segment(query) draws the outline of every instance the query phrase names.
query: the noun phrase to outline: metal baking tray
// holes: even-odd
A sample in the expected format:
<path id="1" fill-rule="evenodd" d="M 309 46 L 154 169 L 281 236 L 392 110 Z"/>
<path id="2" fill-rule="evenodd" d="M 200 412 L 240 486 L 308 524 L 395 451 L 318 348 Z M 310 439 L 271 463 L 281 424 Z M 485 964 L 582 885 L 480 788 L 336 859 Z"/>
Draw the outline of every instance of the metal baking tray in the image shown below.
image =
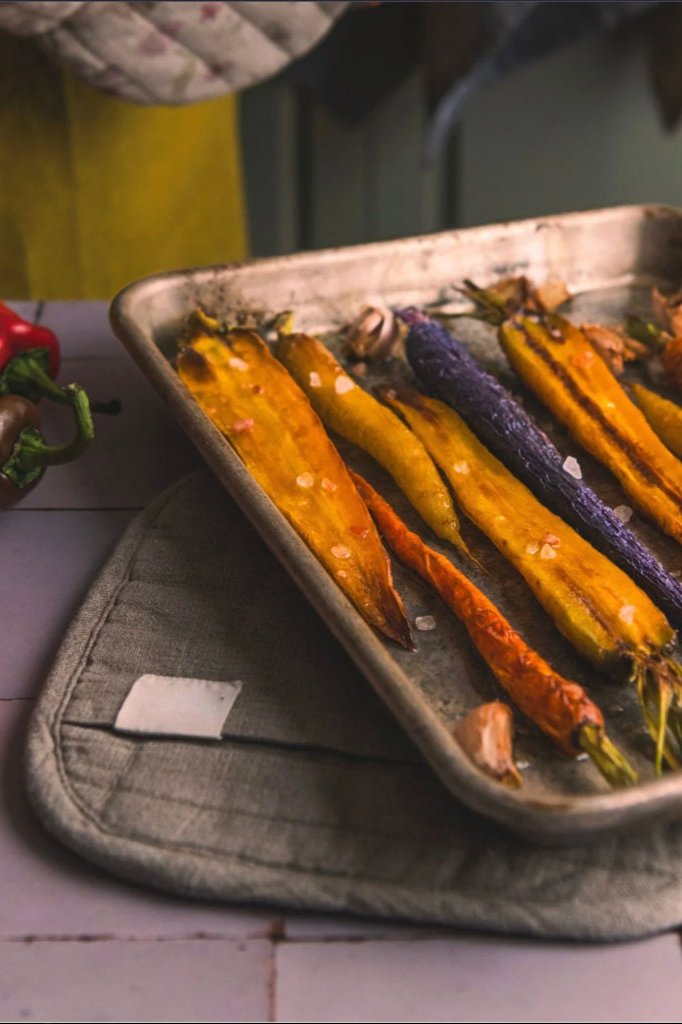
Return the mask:
<path id="1" fill-rule="evenodd" d="M 484 283 L 500 275 L 525 273 L 538 281 L 557 274 L 575 293 L 574 313 L 584 319 L 616 320 L 627 310 L 646 310 L 651 283 L 678 284 L 682 276 L 682 211 L 662 206 L 633 206 L 555 216 L 353 247 L 160 274 L 127 286 L 113 301 L 110 314 L 114 330 L 237 503 L 400 722 L 451 793 L 477 811 L 527 835 L 548 842 L 574 843 L 613 829 L 633 828 L 654 818 L 671 818 L 682 814 L 682 772 L 653 779 L 649 739 L 645 736 L 632 686 L 602 677 L 573 653 L 523 581 L 481 534 L 465 521 L 464 534 L 488 573 L 463 566 L 522 633 L 554 666 L 585 685 L 605 712 L 609 731 L 640 771 L 641 783 L 629 790 L 611 791 L 589 761 L 566 758 L 517 713 L 517 757 L 525 763 L 522 788 L 511 792 L 485 776 L 470 763 L 450 733 L 455 720 L 468 708 L 495 697 L 505 698 L 485 664 L 476 656 L 463 627 L 428 588 L 394 562 L 396 582 L 411 616 L 433 614 L 437 629 L 415 634 L 418 650 L 411 654 L 384 640 L 368 627 L 181 384 L 170 362 L 187 316 L 198 306 L 230 322 L 262 322 L 284 309 L 294 310 L 297 328 L 324 336 L 333 347 L 340 327 L 366 304 L 422 304 L 455 294 L 453 286 L 467 276 Z M 584 453 L 525 395 L 523 399 L 564 453 L 578 456 L 586 478 L 613 506 L 626 500 L 612 477 Z M 459 556 L 439 544 L 410 510 L 388 476 L 352 446 L 338 444 L 349 464 L 365 473 L 426 540 L 455 559 Z M 490 328 L 459 320 L 458 332 L 500 377 L 517 388 Z M 681 549 L 636 517 L 632 525 L 671 570 L 682 568 Z"/>

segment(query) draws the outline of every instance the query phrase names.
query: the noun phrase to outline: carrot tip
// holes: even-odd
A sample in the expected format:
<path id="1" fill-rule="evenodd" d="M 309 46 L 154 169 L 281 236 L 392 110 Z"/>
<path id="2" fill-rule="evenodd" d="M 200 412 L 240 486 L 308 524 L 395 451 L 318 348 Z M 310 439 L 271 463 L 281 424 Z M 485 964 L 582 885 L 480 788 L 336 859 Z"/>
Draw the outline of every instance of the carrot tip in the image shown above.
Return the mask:
<path id="1" fill-rule="evenodd" d="M 463 556 L 481 571 L 486 572 L 485 568 L 473 553 L 462 537 L 458 534 L 456 539 L 451 533 L 447 539 L 448 539 L 458 553 Z"/>

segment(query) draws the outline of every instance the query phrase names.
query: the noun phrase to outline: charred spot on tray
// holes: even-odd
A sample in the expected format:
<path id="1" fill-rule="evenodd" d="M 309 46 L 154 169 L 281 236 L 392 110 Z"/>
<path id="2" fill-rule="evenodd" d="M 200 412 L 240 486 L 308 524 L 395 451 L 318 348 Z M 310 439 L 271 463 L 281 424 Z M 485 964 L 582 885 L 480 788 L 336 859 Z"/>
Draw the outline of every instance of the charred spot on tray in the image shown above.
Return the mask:
<path id="1" fill-rule="evenodd" d="M 564 369 L 541 344 L 524 332 L 524 342 L 547 366 L 586 414 L 598 423 L 607 435 L 612 439 L 632 465 L 649 484 L 657 486 L 682 510 L 682 497 L 670 488 L 665 478 L 640 458 L 636 448 L 605 416 L 600 408 L 589 395 L 585 394 Z"/>

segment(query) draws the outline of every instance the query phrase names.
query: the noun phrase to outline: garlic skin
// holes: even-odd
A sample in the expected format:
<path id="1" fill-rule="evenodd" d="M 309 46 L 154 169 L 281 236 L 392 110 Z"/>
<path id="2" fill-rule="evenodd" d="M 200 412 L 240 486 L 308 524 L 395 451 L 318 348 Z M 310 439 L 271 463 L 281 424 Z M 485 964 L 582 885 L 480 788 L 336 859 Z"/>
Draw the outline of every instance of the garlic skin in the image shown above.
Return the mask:
<path id="1" fill-rule="evenodd" d="M 407 328 L 389 308 L 377 306 L 373 307 L 367 306 L 343 331 L 343 352 L 348 358 L 370 362 L 387 358 L 394 354 L 406 336 Z"/>
<path id="2" fill-rule="evenodd" d="M 475 707 L 456 723 L 452 731 L 453 736 L 475 765 L 488 775 L 508 786 L 516 788 L 521 785 L 522 779 L 513 757 L 513 719 L 511 709 L 505 704 L 499 701 L 493 701 Z"/>

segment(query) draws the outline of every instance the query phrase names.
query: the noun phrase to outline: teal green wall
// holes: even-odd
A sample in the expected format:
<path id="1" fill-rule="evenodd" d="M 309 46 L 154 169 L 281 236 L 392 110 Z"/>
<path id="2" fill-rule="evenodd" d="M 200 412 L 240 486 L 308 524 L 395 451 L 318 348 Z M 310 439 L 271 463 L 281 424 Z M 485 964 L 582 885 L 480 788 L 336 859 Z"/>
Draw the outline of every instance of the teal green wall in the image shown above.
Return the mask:
<path id="1" fill-rule="evenodd" d="M 648 79 L 646 50 L 639 36 L 631 33 L 616 38 L 588 39 L 513 74 L 473 99 L 460 132 L 459 188 L 461 224 L 466 225 L 623 203 L 658 202 L 682 206 L 682 128 L 670 136 L 663 132 Z"/>
<path id="2" fill-rule="evenodd" d="M 644 41 L 632 31 L 605 38 L 588 39 L 515 72 L 474 98 L 446 152 L 429 168 L 423 160 L 423 139 L 426 117 L 418 76 L 412 76 L 357 128 L 344 127 L 309 99 L 278 83 L 267 83 L 245 93 L 241 100 L 242 134 L 253 254 L 260 255 L 389 238 L 448 228 L 622 203 L 659 202 L 682 206 L 682 129 L 670 136 L 663 133 L 647 76 Z"/>

